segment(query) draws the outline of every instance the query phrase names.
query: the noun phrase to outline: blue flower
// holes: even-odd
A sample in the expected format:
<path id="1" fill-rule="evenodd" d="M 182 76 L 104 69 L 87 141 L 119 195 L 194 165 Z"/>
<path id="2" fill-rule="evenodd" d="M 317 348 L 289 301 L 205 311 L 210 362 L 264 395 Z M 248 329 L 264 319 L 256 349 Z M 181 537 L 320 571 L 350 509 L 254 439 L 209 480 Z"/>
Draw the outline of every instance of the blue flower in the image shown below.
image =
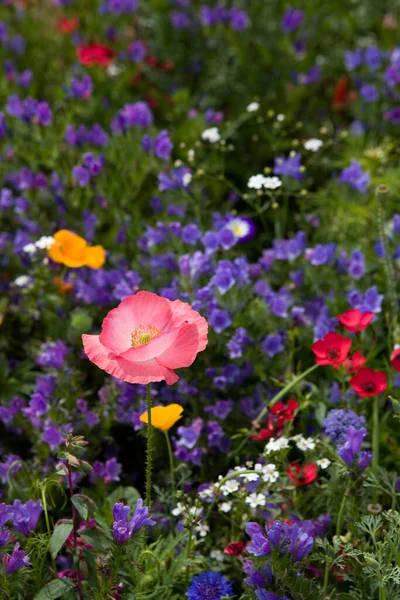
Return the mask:
<path id="1" fill-rule="evenodd" d="M 302 179 L 302 174 L 300 162 L 301 160 L 301 156 L 298 152 L 297 154 L 291 155 L 286 159 L 283 155 L 275 158 L 273 173 L 276 175 L 288 176 L 299 181 Z"/>
<path id="2" fill-rule="evenodd" d="M 139 497 L 136 507 L 130 520 L 128 520 L 128 515 L 130 510 L 129 506 L 125 505 L 121 502 L 116 503 L 113 508 L 113 515 L 114 519 L 113 528 L 113 535 L 117 542 L 122 543 L 126 543 L 132 536 L 135 531 L 145 526 L 154 526 L 156 522 L 149 517 L 148 508 L 143 506 L 143 500 Z"/>
<path id="3" fill-rule="evenodd" d="M 219 600 L 227 596 L 232 598 L 233 594 L 232 587 L 228 580 L 220 573 L 211 571 L 207 571 L 196 576 L 192 579 L 186 595 L 189 600 Z"/>
<path id="4" fill-rule="evenodd" d="M 366 172 L 363 171 L 360 163 L 354 160 L 352 160 L 349 167 L 342 170 L 340 177 L 340 183 L 348 184 L 349 186 L 363 194 L 367 193 L 368 187 L 370 183 L 370 175 Z"/>
<path id="5" fill-rule="evenodd" d="M 365 426 L 365 417 L 356 415 L 356 413 L 349 409 L 332 409 L 323 421 L 323 430 L 325 435 L 329 438 L 331 442 L 338 444 L 342 444 L 347 440 L 346 431 L 350 426 L 359 430 Z"/>

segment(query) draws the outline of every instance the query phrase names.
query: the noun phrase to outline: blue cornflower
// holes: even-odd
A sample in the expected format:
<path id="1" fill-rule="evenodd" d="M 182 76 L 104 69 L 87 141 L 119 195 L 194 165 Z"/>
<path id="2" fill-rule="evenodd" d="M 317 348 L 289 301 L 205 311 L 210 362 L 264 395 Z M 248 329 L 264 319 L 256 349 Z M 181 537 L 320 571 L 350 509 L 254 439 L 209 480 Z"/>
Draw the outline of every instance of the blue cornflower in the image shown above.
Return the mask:
<path id="1" fill-rule="evenodd" d="M 365 417 L 357 415 L 356 413 L 349 409 L 333 409 L 328 413 L 323 422 L 323 430 L 325 435 L 329 438 L 332 443 L 341 444 L 346 441 L 346 431 L 351 425 L 354 429 L 361 430 L 365 425 Z"/>
<path id="2" fill-rule="evenodd" d="M 354 160 L 352 160 L 349 167 L 342 170 L 340 177 L 340 183 L 348 184 L 349 186 L 363 194 L 367 192 L 370 181 L 370 176 L 368 173 L 363 171 L 360 163 Z"/>
<path id="3" fill-rule="evenodd" d="M 224 597 L 233 597 L 233 592 L 232 587 L 228 580 L 221 574 L 218 572 L 208 571 L 199 574 L 192 579 L 186 595 L 189 600 L 219 600 Z"/>

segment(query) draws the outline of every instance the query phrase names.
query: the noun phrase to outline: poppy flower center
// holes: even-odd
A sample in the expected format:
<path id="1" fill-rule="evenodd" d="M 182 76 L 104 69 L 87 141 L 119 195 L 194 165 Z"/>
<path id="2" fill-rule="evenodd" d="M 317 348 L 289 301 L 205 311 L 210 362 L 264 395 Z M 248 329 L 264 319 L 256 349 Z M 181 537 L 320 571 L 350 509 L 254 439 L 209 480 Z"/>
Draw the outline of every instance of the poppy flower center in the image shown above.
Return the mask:
<path id="1" fill-rule="evenodd" d="M 361 386 L 363 390 L 364 391 L 370 393 L 375 391 L 376 387 L 375 383 L 371 382 L 366 382 Z"/>
<path id="2" fill-rule="evenodd" d="M 145 345 L 149 343 L 152 339 L 160 334 L 160 330 L 156 327 L 151 325 L 144 325 L 140 324 L 135 328 L 131 334 L 131 346 L 134 348 L 138 348 Z"/>
<path id="3" fill-rule="evenodd" d="M 339 350 L 334 348 L 330 348 L 332 349 L 328 349 L 327 353 L 327 357 L 331 360 L 335 360 L 335 359 L 339 358 L 340 354 Z"/>

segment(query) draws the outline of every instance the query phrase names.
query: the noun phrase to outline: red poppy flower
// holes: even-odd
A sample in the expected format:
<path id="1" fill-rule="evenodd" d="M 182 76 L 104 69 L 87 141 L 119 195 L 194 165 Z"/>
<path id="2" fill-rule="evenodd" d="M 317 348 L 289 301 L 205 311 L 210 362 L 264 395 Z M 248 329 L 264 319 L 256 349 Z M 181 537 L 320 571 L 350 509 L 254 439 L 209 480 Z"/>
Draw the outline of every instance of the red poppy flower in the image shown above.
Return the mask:
<path id="1" fill-rule="evenodd" d="M 92 44 L 85 46 L 80 46 L 77 50 L 77 55 L 79 60 L 83 65 L 87 66 L 91 66 L 98 65 L 104 68 L 110 64 L 112 60 L 115 55 L 115 51 L 112 49 L 110 47 L 98 44 Z"/>
<path id="2" fill-rule="evenodd" d="M 58 30 L 67 35 L 73 33 L 79 26 L 79 18 L 77 17 L 73 17 L 69 19 L 67 18 L 60 18 L 57 23 L 57 26 Z"/>
<path id="3" fill-rule="evenodd" d="M 348 373 L 352 374 L 357 373 L 358 370 L 367 362 L 367 358 L 362 355 L 360 351 L 356 351 L 351 358 L 346 360 L 343 364 L 344 367 Z"/>
<path id="4" fill-rule="evenodd" d="M 342 336 L 334 332 L 330 332 L 325 335 L 323 339 L 316 342 L 312 345 L 312 350 L 316 356 L 315 362 L 320 365 L 332 365 L 344 362 L 347 358 L 352 343 L 350 339 Z"/>
<path id="5" fill-rule="evenodd" d="M 349 382 L 352 388 L 356 391 L 359 396 L 364 397 L 374 396 L 384 391 L 387 386 L 387 378 L 385 372 L 377 371 L 367 368 L 361 368 L 353 378 Z"/>
<path id="6" fill-rule="evenodd" d="M 288 402 L 286 407 L 282 401 L 277 402 L 271 409 L 272 414 L 276 416 L 277 420 L 278 426 L 282 427 L 286 421 L 294 420 L 295 415 L 295 411 L 297 410 L 299 403 L 295 399 L 291 398 Z"/>
<path id="7" fill-rule="evenodd" d="M 239 542 L 232 542 L 227 545 L 223 550 L 224 554 L 231 556 L 237 556 L 241 554 L 244 550 L 246 546 L 246 543 L 241 541 L 237 541 Z"/>
<path id="8" fill-rule="evenodd" d="M 357 95 L 355 91 L 350 91 L 348 84 L 348 79 L 345 75 L 339 79 L 335 88 L 333 97 L 332 102 L 332 106 L 335 110 L 339 110 L 345 108 L 349 104 L 353 103 L 356 99 Z"/>
<path id="9" fill-rule="evenodd" d="M 337 318 L 346 330 L 356 333 L 360 332 L 367 328 L 371 322 L 374 316 L 374 312 L 367 312 L 363 313 L 357 309 L 351 309 L 340 315 L 339 314 Z"/>
<path id="10" fill-rule="evenodd" d="M 395 348 L 391 355 L 390 359 L 391 365 L 394 370 L 398 372 L 400 372 L 400 346 L 396 347 Z"/>
<path id="11" fill-rule="evenodd" d="M 260 429 L 259 433 L 251 435 L 251 439 L 258 441 L 264 441 L 267 439 L 271 438 L 274 432 L 274 424 L 272 416 L 270 416 L 268 420 L 267 428 Z"/>
<path id="12" fill-rule="evenodd" d="M 294 462 L 287 467 L 286 472 L 289 478 L 294 485 L 299 486 L 307 485 L 311 483 L 317 479 L 317 465 L 313 463 L 308 463 L 303 466 L 299 462 Z"/>

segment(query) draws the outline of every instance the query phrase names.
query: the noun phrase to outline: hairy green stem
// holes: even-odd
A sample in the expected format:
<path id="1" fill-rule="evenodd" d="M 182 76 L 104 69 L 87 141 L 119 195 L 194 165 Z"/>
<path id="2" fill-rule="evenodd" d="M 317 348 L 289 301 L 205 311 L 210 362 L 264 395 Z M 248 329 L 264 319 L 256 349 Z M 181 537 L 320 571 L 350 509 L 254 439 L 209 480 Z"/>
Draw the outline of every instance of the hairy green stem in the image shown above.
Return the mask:
<path id="1" fill-rule="evenodd" d="M 324 599 L 327 597 L 328 593 L 329 575 L 330 575 L 331 565 L 327 566 L 329 565 L 327 563 L 325 570 L 324 580 L 323 589 L 323 597 Z"/>
<path id="2" fill-rule="evenodd" d="M 254 421 L 254 425 L 250 433 L 246 436 L 242 442 L 231 454 L 238 454 L 243 448 L 247 443 L 251 436 L 257 432 L 256 425 L 258 425 L 267 413 L 269 409 L 273 406 L 282 398 L 294 387 L 303 379 L 319 367 L 318 363 L 314 365 L 296 377 L 277 393 L 262 410 Z"/>
<path id="3" fill-rule="evenodd" d="M 377 395 L 373 399 L 373 413 L 372 436 L 372 449 L 373 453 L 372 462 L 372 469 L 376 480 L 378 476 L 379 462 L 379 399 Z M 375 504 L 378 500 L 378 489 L 376 485 L 373 490 L 373 501 Z"/>
<path id="4" fill-rule="evenodd" d="M 146 477 L 146 505 L 150 507 L 151 500 L 152 478 L 153 449 L 153 430 L 151 416 L 152 403 L 151 398 L 151 392 L 150 383 L 148 383 L 146 387 L 147 417 L 148 415 L 147 440 L 147 454 Z"/>
<path id="5" fill-rule="evenodd" d="M 174 499 L 175 493 L 175 486 L 174 465 L 174 461 L 172 449 L 168 431 L 164 431 L 166 442 L 169 457 L 170 469 L 171 486 L 172 496 Z"/>
<path id="6" fill-rule="evenodd" d="M 193 529 L 192 527 L 189 531 L 189 535 L 187 544 L 186 549 L 186 559 L 189 560 L 191 556 L 192 549 Z M 186 572 L 186 587 L 188 587 L 190 578 L 190 565 L 187 565 Z"/>
<path id="7" fill-rule="evenodd" d="M 338 516 L 336 531 L 336 535 L 340 537 L 342 529 L 343 524 L 344 516 L 345 509 L 349 493 L 350 493 L 350 489 L 351 488 L 347 487 L 344 493 L 341 503 Z"/>

